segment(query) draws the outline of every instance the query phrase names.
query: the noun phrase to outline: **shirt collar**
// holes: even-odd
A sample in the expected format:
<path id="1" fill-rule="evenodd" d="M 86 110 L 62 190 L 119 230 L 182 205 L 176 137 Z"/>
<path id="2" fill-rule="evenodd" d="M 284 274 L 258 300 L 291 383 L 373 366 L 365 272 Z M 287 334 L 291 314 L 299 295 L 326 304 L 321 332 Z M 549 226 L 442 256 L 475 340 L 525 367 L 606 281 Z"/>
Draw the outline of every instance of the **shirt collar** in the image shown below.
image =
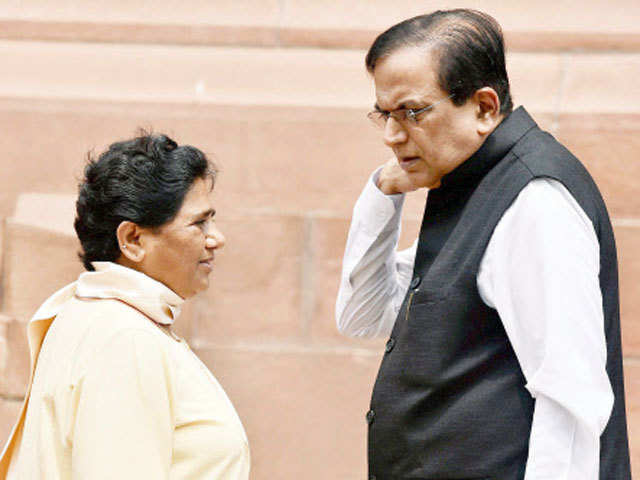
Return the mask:
<path id="1" fill-rule="evenodd" d="M 468 159 L 451 172 L 443 177 L 440 188 L 447 190 L 451 189 L 455 190 L 462 189 L 466 186 L 473 186 L 493 168 L 508 153 L 521 137 L 525 135 L 530 129 L 536 127 L 536 123 L 521 105 L 506 117 L 502 121 L 486 139 L 480 148 Z"/>
<path id="2" fill-rule="evenodd" d="M 80 298 L 92 298 L 115 299 L 125 302 L 143 313 L 159 324 L 168 325 L 172 324 L 179 315 L 184 300 L 178 295 L 162 283 L 155 280 L 141 272 L 110 262 L 91 262 L 96 271 L 81 273 L 76 284 L 75 295 Z"/>

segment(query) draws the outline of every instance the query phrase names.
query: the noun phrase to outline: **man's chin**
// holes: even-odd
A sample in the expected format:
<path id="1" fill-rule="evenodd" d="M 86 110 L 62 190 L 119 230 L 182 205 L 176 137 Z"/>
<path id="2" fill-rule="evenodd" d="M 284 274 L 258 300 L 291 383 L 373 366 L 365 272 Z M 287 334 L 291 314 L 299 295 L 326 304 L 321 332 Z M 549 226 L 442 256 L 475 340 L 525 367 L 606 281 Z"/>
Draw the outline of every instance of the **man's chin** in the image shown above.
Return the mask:
<path id="1" fill-rule="evenodd" d="M 437 188 L 440 184 L 440 180 L 434 178 L 423 172 L 406 172 L 411 180 L 412 184 L 416 186 L 416 189 L 425 188 L 430 189 Z"/>

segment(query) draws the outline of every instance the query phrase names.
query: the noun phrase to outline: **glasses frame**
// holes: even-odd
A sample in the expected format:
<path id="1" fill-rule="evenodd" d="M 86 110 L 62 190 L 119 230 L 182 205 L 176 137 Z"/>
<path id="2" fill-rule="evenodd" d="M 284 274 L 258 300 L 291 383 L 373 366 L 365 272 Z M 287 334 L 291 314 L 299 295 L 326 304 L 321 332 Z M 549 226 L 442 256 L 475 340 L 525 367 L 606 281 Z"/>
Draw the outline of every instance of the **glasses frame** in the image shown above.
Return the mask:
<path id="1" fill-rule="evenodd" d="M 432 109 L 439 104 L 453 97 L 456 94 L 452 93 L 446 97 L 439 100 L 425 107 L 418 109 L 403 108 L 390 111 L 376 110 L 370 111 L 367 116 L 377 127 L 384 128 L 389 118 L 392 118 L 401 124 L 410 123 L 414 125 L 418 125 L 418 120 L 417 116 Z M 382 118 L 385 122 L 381 122 Z"/>

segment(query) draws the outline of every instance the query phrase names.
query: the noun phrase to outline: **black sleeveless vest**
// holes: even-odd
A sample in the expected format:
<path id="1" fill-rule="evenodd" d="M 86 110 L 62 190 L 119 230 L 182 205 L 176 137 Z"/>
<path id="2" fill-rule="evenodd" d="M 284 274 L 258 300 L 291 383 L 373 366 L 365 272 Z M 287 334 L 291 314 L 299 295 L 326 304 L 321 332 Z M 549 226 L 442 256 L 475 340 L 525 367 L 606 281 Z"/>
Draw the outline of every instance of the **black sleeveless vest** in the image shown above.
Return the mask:
<path id="1" fill-rule="evenodd" d="M 386 346 L 367 415 L 369 474 L 370 480 L 441 480 L 464 479 L 518 480 L 524 478 L 534 405 L 534 401 L 525 388 L 526 382 L 497 312 L 484 304 L 478 293 L 476 279 L 480 263 L 493 231 L 501 217 L 523 188 L 534 178 L 546 177 L 558 180 L 568 189 L 593 223 L 600 245 L 600 286 L 602 291 L 607 349 L 607 371 L 615 397 L 612 415 L 601 439 L 600 480 L 631 480 L 625 412 L 619 317 L 618 280 L 615 243 L 609 217 L 598 189 L 583 165 L 550 135 L 540 130 L 523 108 L 518 108 L 499 125 L 475 154 L 443 179 L 440 187 L 429 192 L 415 261 L 413 279 Z"/>

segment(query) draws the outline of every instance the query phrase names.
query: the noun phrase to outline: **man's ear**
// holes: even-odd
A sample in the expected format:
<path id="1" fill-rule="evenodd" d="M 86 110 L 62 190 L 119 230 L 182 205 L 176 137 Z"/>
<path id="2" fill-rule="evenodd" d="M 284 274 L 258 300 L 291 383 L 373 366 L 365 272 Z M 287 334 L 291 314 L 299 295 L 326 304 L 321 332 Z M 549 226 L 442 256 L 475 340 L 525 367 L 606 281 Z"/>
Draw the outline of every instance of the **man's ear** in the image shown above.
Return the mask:
<path id="1" fill-rule="evenodd" d="M 480 135 L 487 135 L 492 132 L 502 119 L 502 115 L 500 113 L 500 100 L 495 90 L 490 87 L 484 87 L 477 90 L 473 95 L 473 99 L 477 107 L 477 117 L 478 121 L 477 126 L 477 130 Z"/>
<path id="2" fill-rule="evenodd" d="M 128 262 L 139 263 L 144 259 L 145 253 L 144 242 L 142 241 L 143 229 L 135 223 L 130 221 L 122 221 L 116 230 L 116 234 L 122 257 Z"/>

